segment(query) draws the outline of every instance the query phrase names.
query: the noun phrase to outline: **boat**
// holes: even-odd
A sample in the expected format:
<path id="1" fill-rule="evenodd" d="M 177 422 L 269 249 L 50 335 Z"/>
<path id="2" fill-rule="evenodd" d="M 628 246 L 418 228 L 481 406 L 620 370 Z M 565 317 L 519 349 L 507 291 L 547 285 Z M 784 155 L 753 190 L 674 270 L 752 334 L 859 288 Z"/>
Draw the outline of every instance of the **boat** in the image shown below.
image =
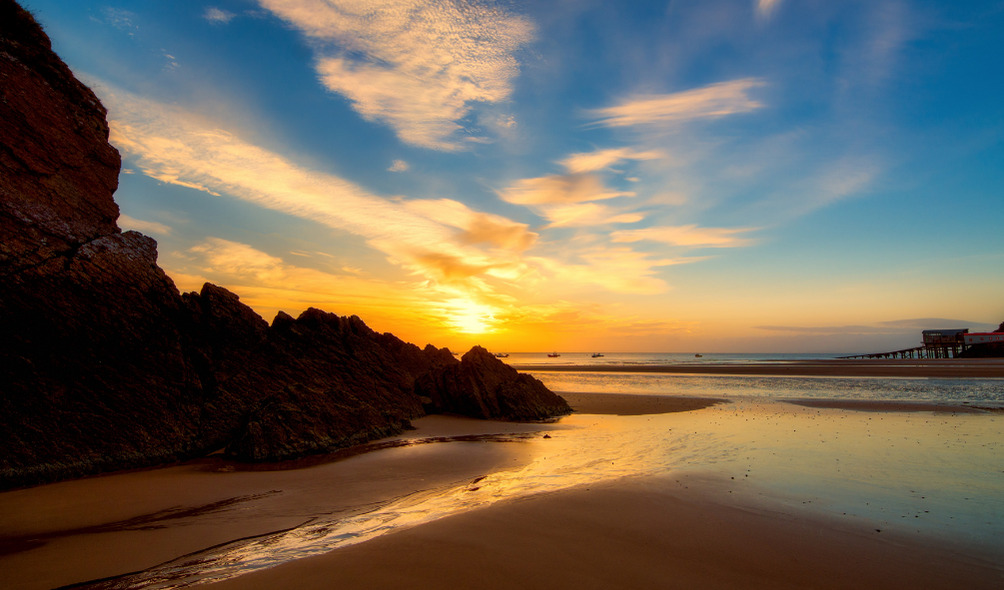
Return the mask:
<path id="1" fill-rule="evenodd" d="M 597 358 L 604 357 L 604 354 L 600 353 L 594 353 L 593 355 L 592 353 L 592 358 Z"/>
<path id="2" fill-rule="evenodd" d="M 549 353 L 547 356 L 551 358 L 561 357 L 560 356 L 560 354 L 556 352 L 552 352 L 554 353 Z"/>
<path id="3" fill-rule="evenodd" d="M 506 353 L 495 353 L 495 355 L 494 356 L 498 358 L 508 358 L 510 354 Z"/>
<path id="4" fill-rule="evenodd" d="M 703 358 L 703 355 L 699 353 L 697 354 L 695 354 L 695 358 Z"/>

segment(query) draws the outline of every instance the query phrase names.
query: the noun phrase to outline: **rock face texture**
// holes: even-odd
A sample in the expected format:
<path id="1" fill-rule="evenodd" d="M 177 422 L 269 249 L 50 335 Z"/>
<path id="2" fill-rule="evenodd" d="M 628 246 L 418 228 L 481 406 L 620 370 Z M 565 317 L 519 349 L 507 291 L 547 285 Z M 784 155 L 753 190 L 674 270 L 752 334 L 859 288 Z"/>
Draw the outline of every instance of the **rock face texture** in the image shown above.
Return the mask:
<path id="1" fill-rule="evenodd" d="M 515 420 L 540 420 L 569 412 L 564 399 L 551 392 L 538 380 L 529 375 L 519 373 L 514 369 L 500 361 L 482 347 L 474 347 L 463 356 L 460 363 L 448 365 L 422 376 L 416 384 L 416 391 L 431 400 L 430 407 L 434 411 L 484 418 L 503 416 Z"/>
<path id="2" fill-rule="evenodd" d="M 136 232 L 121 232 L 116 223 L 118 208 L 113 198 L 120 166 L 119 153 L 109 144 L 105 110 L 92 92 L 73 77 L 32 17 L 11 0 L 0 0 L 0 489 L 110 470 L 157 464 L 224 449 L 235 458 L 267 461 L 328 450 L 399 432 L 408 420 L 433 410 L 500 419 L 537 419 L 569 412 L 567 404 L 530 377 L 519 374 L 478 348 L 458 362 L 449 351 L 428 346 L 424 349 L 369 329 L 361 320 L 309 309 L 295 319 L 281 312 L 270 325 L 227 290 L 207 283 L 199 293 L 180 294 L 171 279 L 157 265 L 156 241 Z"/>

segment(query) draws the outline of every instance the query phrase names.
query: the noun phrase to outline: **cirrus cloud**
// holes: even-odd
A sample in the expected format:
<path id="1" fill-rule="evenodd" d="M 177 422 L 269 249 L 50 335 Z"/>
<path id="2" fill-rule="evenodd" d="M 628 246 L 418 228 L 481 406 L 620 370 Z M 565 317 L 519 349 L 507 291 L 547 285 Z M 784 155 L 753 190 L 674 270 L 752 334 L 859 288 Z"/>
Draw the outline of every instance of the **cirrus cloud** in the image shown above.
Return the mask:
<path id="1" fill-rule="evenodd" d="M 458 122 L 468 115 L 476 103 L 496 103 L 508 99 L 520 67 L 514 53 L 534 38 L 534 25 L 527 19 L 497 5 L 480 2 L 455 3 L 420 0 L 258 0 L 261 5 L 302 32 L 314 42 L 317 55 L 316 67 L 320 81 L 328 90 L 343 95 L 365 119 L 391 126 L 403 142 L 448 152 L 462 149 L 467 138 L 461 138 L 462 125 Z"/>
<path id="2" fill-rule="evenodd" d="M 690 248 L 709 247 L 716 247 L 720 248 L 746 246 L 752 243 L 751 239 L 745 238 L 740 235 L 754 230 L 754 228 L 716 228 L 700 227 L 694 224 L 679 226 L 668 226 L 616 231 L 611 234 L 611 240 L 616 243 L 629 243 L 643 241 L 651 241 Z"/>
<path id="3" fill-rule="evenodd" d="M 748 112 L 761 108 L 762 104 L 750 97 L 749 91 L 766 83 L 756 78 L 744 78 L 671 94 L 655 95 L 643 95 L 630 98 L 614 106 L 587 111 L 597 126 L 616 127 L 675 123 L 701 119 L 707 119 Z"/>
<path id="4" fill-rule="evenodd" d="M 609 199 L 626 196 L 634 196 L 633 192 L 612 190 L 606 187 L 600 177 L 594 174 L 577 173 L 564 175 L 553 175 L 542 177 L 521 179 L 500 193 L 502 199 L 513 204 L 532 205 L 579 203 Z"/>
<path id="5" fill-rule="evenodd" d="M 560 162 L 571 174 L 600 171 L 625 160 L 649 160 L 665 158 L 665 154 L 658 150 L 649 150 L 641 151 L 628 148 L 614 148 L 570 155 Z"/>

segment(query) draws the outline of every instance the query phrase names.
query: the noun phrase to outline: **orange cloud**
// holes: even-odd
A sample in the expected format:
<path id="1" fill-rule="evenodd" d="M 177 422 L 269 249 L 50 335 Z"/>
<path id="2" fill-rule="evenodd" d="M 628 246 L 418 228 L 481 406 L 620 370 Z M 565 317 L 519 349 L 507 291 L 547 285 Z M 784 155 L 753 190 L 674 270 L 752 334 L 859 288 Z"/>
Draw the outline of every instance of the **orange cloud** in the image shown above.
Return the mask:
<path id="1" fill-rule="evenodd" d="M 404 202 L 403 206 L 423 216 L 434 219 L 461 230 L 458 236 L 460 242 L 466 244 L 486 244 L 507 250 L 518 252 L 525 250 L 536 242 L 538 235 L 528 229 L 527 225 L 513 221 L 501 216 L 475 211 L 458 201 L 446 199 L 436 200 L 412 200 Z"/>
<path id="2" fill-rule="evenodd" d="M 470 244 L 486 243 L 502 248 L 519 251 L 527 250 L 536 240 L 537 234 L 528 231 L 526 224 L 520 224 L 500 222 L 493 216 L 486 214 L 476 214 L 461 234 L 460 238 L 462 242 Z"/>

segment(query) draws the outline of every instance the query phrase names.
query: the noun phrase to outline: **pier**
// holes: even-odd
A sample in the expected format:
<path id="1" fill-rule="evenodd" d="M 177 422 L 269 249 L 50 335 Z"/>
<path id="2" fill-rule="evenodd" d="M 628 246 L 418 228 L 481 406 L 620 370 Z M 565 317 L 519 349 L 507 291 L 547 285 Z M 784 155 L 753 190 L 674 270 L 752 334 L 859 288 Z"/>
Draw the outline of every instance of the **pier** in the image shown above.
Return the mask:
<path id="1" fill-rule="evenodd" d="M 844 356 L 838 358 L 847 359 L 942 359 L 959 358 L 968 348 L 966 338 L 969 329 L 952 329 L 948 330 L 924 330 L 922 334 L 923 342 L 921 346 L 894 351 Z"/>
<path id="2" fill-rule="evenodd" d="M 961 354 L 965 349 L 964 345 L 956 346 L 922 346 L 894 351 L 844 356 L 838 357 L 842 359 L 936 359 L 959 358 Z"/>

